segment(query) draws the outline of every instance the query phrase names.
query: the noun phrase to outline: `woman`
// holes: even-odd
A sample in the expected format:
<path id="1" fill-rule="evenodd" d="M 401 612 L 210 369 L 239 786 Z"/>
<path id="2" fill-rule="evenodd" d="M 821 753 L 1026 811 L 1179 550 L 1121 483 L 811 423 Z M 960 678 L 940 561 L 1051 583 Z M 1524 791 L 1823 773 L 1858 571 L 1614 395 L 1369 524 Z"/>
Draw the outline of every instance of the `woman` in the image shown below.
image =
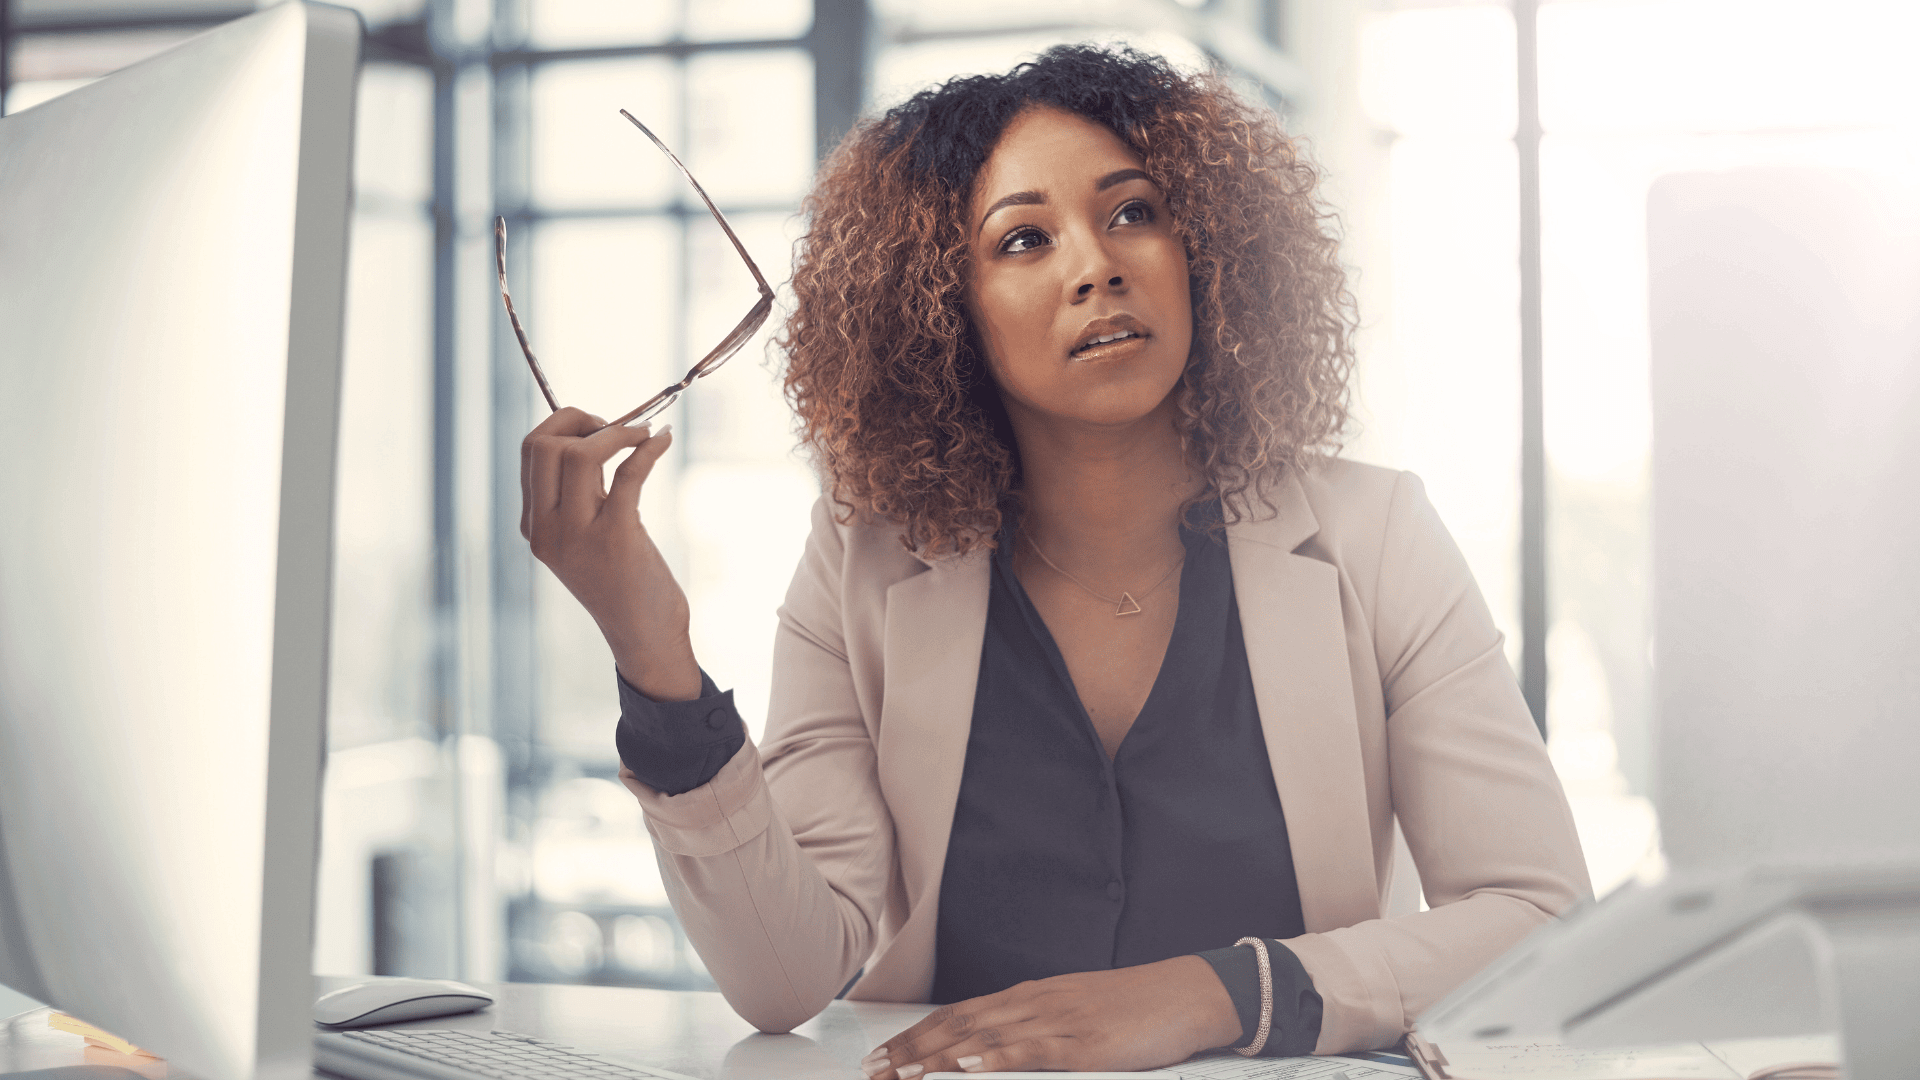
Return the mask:
<path id="1" fill-rule="evenodd" d="M 635 512 L 640 486 L 669 439 L 561 410 L 525 440 L 526 531 L 538 555 L 598 619 L 621 673 L 623 778 L 645 809 L 673 905 L 716 981 L 738 1011 L 765 1031 L 790 1030 L 836 996 L 943 1004 L 864 1063 L 874 1080 L 910 1080 L 924 1071 L 1153 1068 L 1218 1045 L 1255 1053 L 1322 1053 L 1392 1044 L 1419 1011 L 1588 889 L 1569 813 L 1469 572 L 1413 478 L 1326 455 L 1345 422 L 1349 303 L 1309 167 L 1267 113 L 1242 106 L 1221 83 L 1134 53 L 1062 47 L 1004 76 L 954 80 L 855 130 L 821 171 L 793 284 L 798 304 L 786 327 L 787 387 L 829 490 L 780 615 L 767 736 L 757 748 L 691 653 L 687 605 Z M 1397 834 L 1403 833 L 1432 911 L 1387 911 Z M 601 464 L 634 446 L 603 494 Z"/>

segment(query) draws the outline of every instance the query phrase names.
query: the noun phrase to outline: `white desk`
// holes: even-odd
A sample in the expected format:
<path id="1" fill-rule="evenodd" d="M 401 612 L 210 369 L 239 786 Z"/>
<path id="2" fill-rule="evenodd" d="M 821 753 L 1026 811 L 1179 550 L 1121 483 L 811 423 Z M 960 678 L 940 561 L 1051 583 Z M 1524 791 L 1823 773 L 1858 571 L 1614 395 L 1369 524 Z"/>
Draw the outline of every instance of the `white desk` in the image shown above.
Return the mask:
<path id="1" fill-rule="evenodd" d="M 833 1001 L 822 1014 L 788 1035 L 762 1035 L 735 1014 L 718 993 L 581 986 L 481 983 L 497 1002 L 481 1012 L 418 1022 L 394 1027 L 496 1029 L 520 1032 L 708 1080 L 860 1080 L 859 1059 L 889 1037 L 920 1019 L 931 1007 Z M 89 1063 L 81 1038 L 49 1029 L 44 1008 L 0 1025 L 0 1073 Z M 358 980 L 323 976 L 316 980 L 315 996 Z M 176 1071 L 164 1080 L 182 1080 Z"/>

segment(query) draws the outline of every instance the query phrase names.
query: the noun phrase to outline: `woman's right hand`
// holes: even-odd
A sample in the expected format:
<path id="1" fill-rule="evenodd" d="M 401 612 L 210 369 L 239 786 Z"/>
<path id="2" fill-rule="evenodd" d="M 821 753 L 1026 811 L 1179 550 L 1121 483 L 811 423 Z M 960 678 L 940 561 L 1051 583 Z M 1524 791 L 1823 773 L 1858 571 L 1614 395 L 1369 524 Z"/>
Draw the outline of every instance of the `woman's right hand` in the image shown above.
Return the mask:
<path id="1" fill-rule="evenodd" d="M 638 506 L 643 483 L 672 441 L 666 426 L 656 436 L 646 427 L 603 427 L 605 421 L 570 406 L 548 416 L 523 440 L 521 457 L 522 531 L 532 550 L 592 615 L 612 649 L 621 676 L 654 700 L 690 700 L 700 695 L 701 681 L 690 643 L 688 606 L 684 594 L 641 521 Z M 634 451 L 616 468 L 610 490 L 603 481 L 604 464 L 616 454 L 630 448 Z"/>

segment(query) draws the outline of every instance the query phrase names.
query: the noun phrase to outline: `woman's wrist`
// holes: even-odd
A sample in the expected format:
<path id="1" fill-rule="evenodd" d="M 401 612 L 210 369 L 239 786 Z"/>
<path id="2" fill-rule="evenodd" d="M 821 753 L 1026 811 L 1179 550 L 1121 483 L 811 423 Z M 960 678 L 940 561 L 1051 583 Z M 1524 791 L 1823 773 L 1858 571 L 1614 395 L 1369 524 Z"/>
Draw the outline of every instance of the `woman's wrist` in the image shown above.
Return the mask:
<path id="1" fill-rule="evenodd" d="M 1185 955 L 1160 962 L 1168 966 L 1177 988 L 1177 1000 L 1186 1004 L 1194 1038 L 1193 1053 L 1241 1042 L 1242 1024 L 1234 1001 L 1211 964 L 1197 955 Z"/>
<path id="2" fill-rule="evenodd" d="M 615 648 L 616 669 L 622 679 L 649 699 L 661 703 L 694 700 L 702 696 L 702 682 L 700 669 L 689 644 L 678 648 L 641 650 Z"/>

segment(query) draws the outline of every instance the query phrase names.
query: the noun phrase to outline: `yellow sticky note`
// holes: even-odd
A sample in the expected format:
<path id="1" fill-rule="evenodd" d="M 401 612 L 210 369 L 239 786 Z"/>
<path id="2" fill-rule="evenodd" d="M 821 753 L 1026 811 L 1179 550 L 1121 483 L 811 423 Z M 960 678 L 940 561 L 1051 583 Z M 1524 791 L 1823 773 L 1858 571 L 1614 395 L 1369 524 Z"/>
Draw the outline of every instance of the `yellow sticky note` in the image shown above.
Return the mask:
<path id="1" fill-rule="evenodd" d="M 59 1012 L 50 1012 L 49 1017 L 49 1028 L 82 1036 L 91 1043 L 128 1055 L 154 1056 L 131 1043 L 75 1018 Z"/>

